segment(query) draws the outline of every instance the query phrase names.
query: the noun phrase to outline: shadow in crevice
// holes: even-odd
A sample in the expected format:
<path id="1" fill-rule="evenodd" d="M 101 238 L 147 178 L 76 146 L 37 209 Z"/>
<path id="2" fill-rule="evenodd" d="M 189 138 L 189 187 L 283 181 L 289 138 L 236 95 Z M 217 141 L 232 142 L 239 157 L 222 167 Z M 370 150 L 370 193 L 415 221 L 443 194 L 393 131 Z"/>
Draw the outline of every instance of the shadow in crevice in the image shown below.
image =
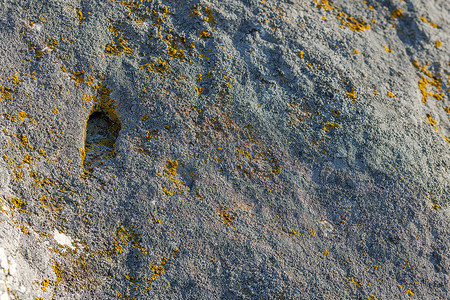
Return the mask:
<path id="1" fill-rule="evenodd" d="M 82 159 L 84 171 L 84 177 L 89 177 L 95 169 L 105 164 L 106 160 L 114 156 L 115 143 L 119 134 L 118 125 L 115 121 L 108 116 L 102 109 L 95 111 L 90 115 L 86 126 L 85 143 L 85 147 L 82 153 Z"/>

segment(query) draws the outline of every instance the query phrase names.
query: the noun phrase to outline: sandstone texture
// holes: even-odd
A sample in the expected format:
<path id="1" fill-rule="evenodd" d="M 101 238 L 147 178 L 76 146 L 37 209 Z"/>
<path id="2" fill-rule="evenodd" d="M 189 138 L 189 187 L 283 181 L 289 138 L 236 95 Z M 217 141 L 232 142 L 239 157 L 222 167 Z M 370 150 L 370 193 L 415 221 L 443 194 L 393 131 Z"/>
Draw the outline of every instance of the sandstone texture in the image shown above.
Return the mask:
<path id="1" fill-rule="evenodd" d="M 135 0 L 0 0 L 0 300 L 89 299 L 450 299 L 449 197 L 450 191 L 450 1 L 446 0 L 184 0 Z"/>

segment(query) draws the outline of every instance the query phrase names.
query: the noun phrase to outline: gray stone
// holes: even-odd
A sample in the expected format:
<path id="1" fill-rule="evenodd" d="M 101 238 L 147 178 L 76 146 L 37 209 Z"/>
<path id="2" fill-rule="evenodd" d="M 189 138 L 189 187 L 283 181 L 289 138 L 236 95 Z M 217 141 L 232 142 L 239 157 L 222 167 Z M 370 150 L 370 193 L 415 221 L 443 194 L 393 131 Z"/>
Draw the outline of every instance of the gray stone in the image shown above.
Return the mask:
<path id="1" fill-rule="evenodd" d="M 444 0 L 376 1 L 325 0 L 309 1 L 240 0 L 220 1 L 62 1 L 2 0 L 0 6 L 0 249 L 4 250 L 0 275 L 0 297 L 11 299 L 359 299 L 447 299 L 449 292 L 449 197 L 450 191 L 449 2 Z"/>

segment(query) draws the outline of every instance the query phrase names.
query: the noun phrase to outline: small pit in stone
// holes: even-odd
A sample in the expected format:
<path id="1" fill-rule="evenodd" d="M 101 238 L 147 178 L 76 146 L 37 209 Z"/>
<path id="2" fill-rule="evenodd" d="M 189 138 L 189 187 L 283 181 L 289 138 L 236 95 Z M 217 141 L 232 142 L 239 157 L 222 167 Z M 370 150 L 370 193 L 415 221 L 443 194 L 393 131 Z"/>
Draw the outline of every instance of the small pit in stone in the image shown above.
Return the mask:
<path id="1" fill-rule="evenodd" d="M 84 173 L 85 176 L 89 176 L 97 168 L 105 164 L 108 160 L 114 156 L 114 148 L 120 129 L 120 124 L 118 124 L 112 119 L 102 110 L 97 110 L 90 115 L 87 122 L 85 140 L 84 157 L 83 161 Z"/>

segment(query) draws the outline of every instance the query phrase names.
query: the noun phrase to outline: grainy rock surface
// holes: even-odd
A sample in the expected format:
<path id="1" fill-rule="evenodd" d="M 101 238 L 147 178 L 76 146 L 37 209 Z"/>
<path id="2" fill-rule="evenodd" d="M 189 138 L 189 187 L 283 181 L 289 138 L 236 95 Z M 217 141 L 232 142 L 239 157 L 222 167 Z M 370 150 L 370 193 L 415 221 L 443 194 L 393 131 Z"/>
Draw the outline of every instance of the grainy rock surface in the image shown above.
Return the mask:
<path id="1" fill-rule="evenodd" d="M 378 299 L 449 299 L 450 89 L 450 2 L 446 0 L 335 0 L 293 1 L 257 0 L 130 1 L 108 0 L 0 0 L 0 299 Z"/>

